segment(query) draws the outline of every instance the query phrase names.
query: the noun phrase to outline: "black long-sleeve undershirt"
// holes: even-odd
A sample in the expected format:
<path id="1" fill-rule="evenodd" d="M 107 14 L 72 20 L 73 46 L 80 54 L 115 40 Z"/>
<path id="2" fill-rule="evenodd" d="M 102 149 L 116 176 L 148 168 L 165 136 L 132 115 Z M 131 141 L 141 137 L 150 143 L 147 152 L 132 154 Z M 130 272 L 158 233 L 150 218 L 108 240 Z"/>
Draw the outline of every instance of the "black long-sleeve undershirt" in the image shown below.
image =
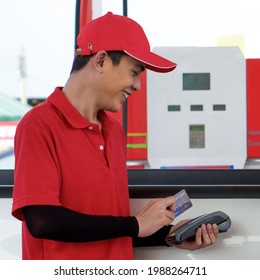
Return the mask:
<path id="1" fill-rule="evenodd" d="M 143 238 L 138 238 L 138 233 L 139 229 L 137 220 L 134 216 L 122 217 L 89 215 L 80 213 L 60 206 L 39 205 L 27 206 L 23 208 L 23 211 L 27 227 L 32 236 L 36 238 L 40 238 L 66 242 L 88 242 L 127 236 L 133 237 L 133 246 L 166 246 L 165 237 L 169 233 L 170 227 L 164 227 L 153 235 Z"/>

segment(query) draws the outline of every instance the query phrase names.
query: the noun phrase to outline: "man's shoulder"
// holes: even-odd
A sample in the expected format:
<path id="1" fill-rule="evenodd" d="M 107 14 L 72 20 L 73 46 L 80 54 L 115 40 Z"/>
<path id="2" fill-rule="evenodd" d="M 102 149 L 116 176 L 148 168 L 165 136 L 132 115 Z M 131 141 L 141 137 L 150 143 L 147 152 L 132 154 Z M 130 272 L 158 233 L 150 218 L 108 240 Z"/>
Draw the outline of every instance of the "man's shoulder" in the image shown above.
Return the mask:
<path id="1" fill-rule="evenodd" d="M 54 109 L 52 105 L 47 101 L 43 101 L 43 102 L 30 109 L 23 117 L 20 121 L 19 123 L 20 127 L 22 125 L 37 124 L 45 122 L 47 123 L 49 122 L 52 115 L 55 114 L 56 114 Z"/>

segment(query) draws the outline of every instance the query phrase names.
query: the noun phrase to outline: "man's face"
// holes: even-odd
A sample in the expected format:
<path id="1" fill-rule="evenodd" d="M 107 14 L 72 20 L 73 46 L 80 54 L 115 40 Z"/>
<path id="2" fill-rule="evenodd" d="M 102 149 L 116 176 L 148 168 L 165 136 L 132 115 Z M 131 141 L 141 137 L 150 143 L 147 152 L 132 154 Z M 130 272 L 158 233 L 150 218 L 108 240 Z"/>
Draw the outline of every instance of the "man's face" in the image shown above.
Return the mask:
<path id="1" fill-rule="evenodd" d="M 102 83 L 103 84 L 102 91 L 102 98 L 103 96 L 102 105 L 106 108 L 102 108 L 110 111 L 116 112 L 120 110 L 121 106 L 132 93 L 136 91 L 140 90 L 141 85 L 140 80 L 140 76 L 141 72 L 145 69 L 144 64 L 125 54 L 121 59 L 119 65 L 113 65 L 111 60 L 108 56 L 104 68 Z"/>

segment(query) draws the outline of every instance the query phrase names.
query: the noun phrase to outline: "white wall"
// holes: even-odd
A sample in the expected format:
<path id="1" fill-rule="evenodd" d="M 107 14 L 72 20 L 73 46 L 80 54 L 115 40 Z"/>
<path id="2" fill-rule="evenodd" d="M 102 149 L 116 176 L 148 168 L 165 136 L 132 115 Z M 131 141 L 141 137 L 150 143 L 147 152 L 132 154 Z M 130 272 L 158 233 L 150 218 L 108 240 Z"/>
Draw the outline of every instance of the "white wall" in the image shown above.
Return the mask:
<path id="1" fill-rule="evenodd" d="M 21 223 L 17 220 L 11 216 L 11 209 L 12 199 L 6 198 L 0 198 L 0 260 L 17 260 L 21 259 Z"/>

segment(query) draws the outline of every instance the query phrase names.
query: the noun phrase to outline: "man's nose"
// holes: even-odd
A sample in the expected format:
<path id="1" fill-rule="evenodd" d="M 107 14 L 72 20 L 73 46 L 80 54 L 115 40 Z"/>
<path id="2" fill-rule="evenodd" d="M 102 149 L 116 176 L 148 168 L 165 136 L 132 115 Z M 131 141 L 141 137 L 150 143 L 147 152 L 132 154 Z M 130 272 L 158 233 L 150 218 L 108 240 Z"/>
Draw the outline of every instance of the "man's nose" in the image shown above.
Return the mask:
<path id="1" fill-rule="evenodd" d="M 136 76 L 138 77 L 135 77 L 134 82 L 132 86 L 133 91 L 139 91 L 141 87 L 141 81 L 140 76 Z"/>

